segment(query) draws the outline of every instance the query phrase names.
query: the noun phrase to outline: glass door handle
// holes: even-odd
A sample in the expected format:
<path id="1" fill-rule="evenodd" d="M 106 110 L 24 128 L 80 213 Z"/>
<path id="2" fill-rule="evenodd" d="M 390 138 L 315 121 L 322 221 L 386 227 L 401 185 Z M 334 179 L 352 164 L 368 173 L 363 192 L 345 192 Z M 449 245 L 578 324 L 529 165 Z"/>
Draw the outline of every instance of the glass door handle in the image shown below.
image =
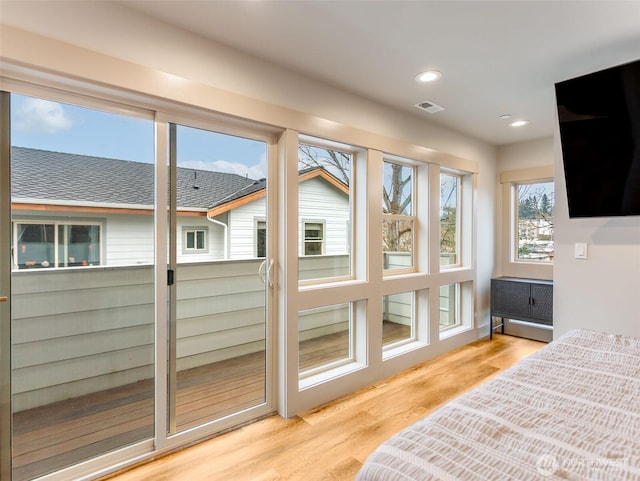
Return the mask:
<path id="1" fill-rule="evenodd" d="M 273 286 L 273 282 L 272 273 L 274 265 L 274 260 L 270 258 L 268 267 L 266 273 L 266 277 L 268 284 L 268 285 L 271 289 Z"/>
<path id="2" fill-rule="evenodd" d="M 262 282 L 263 283 L 265 283 L 266 279 L 265 278 L 265 274 L 266 258 L 260 265 L 258 271 L 258 276 Z"/>
<path id="3" fill-rule="evenodd" d="M 270 258 L 268 268 L 266 258 L 260 265 L 258 271 L 258 275 L 260 279 L 263 283 L 267 283 L 270 288 L 273 288 L 272 271 L 274 264 L 274 260 Z M 266 266 L 266 271 L 264 270 Z"/>

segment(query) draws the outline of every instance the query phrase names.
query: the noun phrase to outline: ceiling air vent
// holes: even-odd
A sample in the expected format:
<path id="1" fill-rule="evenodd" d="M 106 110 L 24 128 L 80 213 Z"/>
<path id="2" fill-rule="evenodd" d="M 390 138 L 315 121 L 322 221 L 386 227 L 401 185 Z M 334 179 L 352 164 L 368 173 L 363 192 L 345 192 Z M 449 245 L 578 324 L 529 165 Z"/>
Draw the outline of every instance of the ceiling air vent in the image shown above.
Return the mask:
<path id="1" fill-rule="evenodd" d="M 423 101 L 416 104 L 414 106 L 418 108 L 426 111 L 432 114 L 445 110 L 444 108 L 430 101 Z"/>

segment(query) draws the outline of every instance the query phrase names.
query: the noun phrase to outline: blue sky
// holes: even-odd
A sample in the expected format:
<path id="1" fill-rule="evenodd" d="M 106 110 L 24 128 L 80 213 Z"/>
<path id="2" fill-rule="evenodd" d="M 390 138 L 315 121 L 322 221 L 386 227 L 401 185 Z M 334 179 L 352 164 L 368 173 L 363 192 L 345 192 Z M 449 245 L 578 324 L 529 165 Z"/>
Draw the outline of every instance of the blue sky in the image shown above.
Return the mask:
<path id="1" fill-rule="evenodd" d="M 152 163 L 154 159 L 154 129 L 152 121 L 123 115 L 113 114 L 67 104 L 13 94 L 12 99 L 12 145 L 47 150 Z M 266 145 L 262 142 L 184 127 L 178 127 L 178 163 L 182 166 L 199 169 L 234 173 L 256 179 L 266 177 Z"/>

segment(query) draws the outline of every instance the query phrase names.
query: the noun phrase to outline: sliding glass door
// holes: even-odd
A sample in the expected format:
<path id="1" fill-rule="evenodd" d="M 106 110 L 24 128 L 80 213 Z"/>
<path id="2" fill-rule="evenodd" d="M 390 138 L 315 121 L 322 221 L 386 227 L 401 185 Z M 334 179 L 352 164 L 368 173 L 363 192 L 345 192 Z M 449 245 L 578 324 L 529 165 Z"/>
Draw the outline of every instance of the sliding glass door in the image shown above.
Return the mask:
<path id="1" fill-rule="evenodd" d="M 0 468 L 3 480 L 24 481 L 44 477 L 71 479 L 82 473 L 155 450 L 177 447 L 270 412 L 269 300 L 272 294 L 267 182 L 268 135 L 240 137 L 158 120 L 159 115 L 117 105 L 61 95 L 65 102 L 24 95 L 2 93 L 3 152 L 0 167 L 2 222 L 1 236 L 0 337 L 2 359 Z M 160 152 L 166 145 L 169 156 Z"/>
<path id="2" fill-rule="evenodd" d="M 171 169 L 172 205 L 170 265 L 175 274 L 175 284 L 171 289 L 169 343 L 169 433 L 177 433 L 210 423 L 265 404 L 267 399 L 267 304 L 272 264 L 268 262 L 267 175 L 267 142 L 171 123 L 169 139 L 172 163 L 176 169 Z"/>
<path id="3" fill-rule="evenodd" d="M 12 95 L 10 124 L 11 216 L 1 227 L 10 231 L 11 325 L 12 477 L 14 481 L 33 479 L 154 436 L 154 236 L 153 232 L 154 186 L 153 122 L 150 114 L 132 112 L 118 113 L 22 95 Z"/>

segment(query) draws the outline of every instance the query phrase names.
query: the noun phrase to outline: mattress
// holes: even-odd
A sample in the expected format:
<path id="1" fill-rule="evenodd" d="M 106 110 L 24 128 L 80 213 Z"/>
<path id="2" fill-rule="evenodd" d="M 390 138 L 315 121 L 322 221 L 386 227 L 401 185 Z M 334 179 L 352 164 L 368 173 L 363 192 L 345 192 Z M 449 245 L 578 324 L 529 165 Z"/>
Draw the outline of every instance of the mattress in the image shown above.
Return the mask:
<path id="1" fill-rule="evenodd" d="M 356 477 L 356 481 L 451 480 L 624 480 L 640 480 L 640 339 L 585 330 L 574 330 L 566 334 L 479 387 L 455 399 L 381 444 L 368 458 Z"/>

